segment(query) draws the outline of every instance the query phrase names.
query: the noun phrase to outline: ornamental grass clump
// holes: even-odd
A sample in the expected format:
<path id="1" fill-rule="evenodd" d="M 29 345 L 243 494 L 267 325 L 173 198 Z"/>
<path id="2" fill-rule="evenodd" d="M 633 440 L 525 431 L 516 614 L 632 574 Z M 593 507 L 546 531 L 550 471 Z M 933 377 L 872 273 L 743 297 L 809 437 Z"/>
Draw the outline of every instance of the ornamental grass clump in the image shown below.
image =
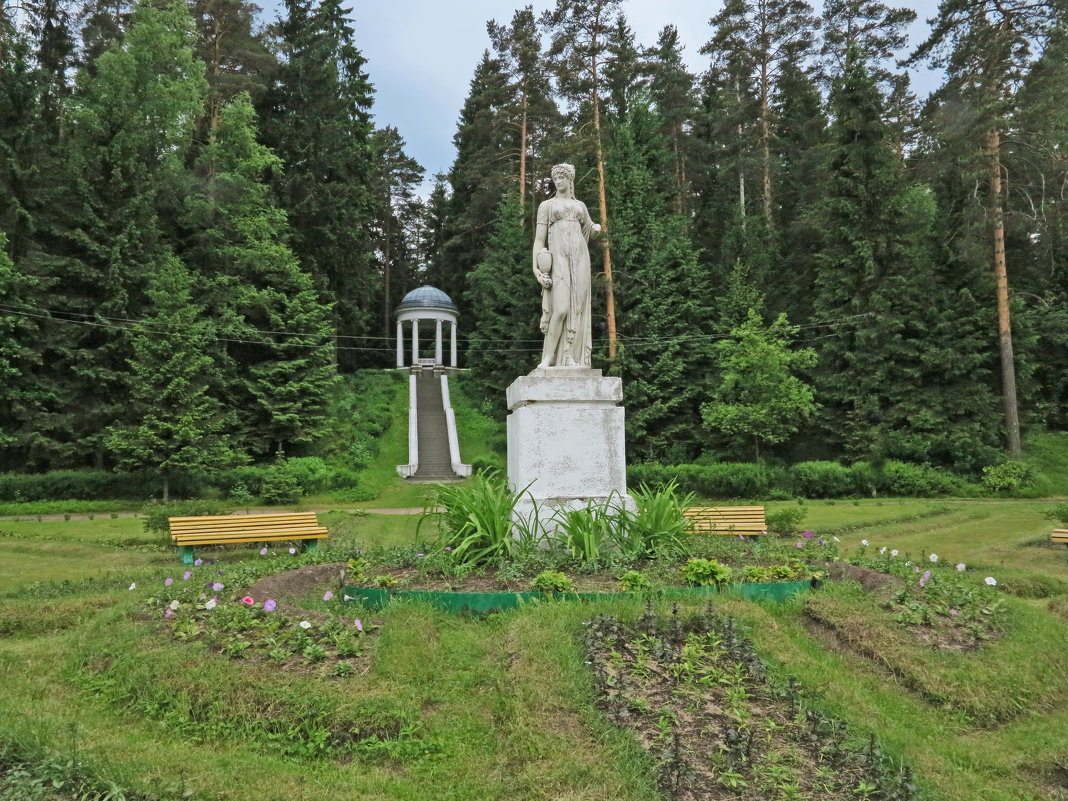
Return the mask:
<path id="1" fill-rule="evenodd" d="M 685 508 L 693 505 L 695 495 L 690 493 L 682 497 L 678 496 L 677 483 L 673 480 L 667 485 L 655 491 L 642 482 L 637 490 L 630 491 L 636 506 L 636 511 L 630 514 L 621 508 L 619 515 L 621 526 L 616 529 L 614 540 L 621 553 L 632 559 L 668 557 L 683 555 L 689 551 L 686 540 L 690 523 L 684 515 Z"/>
<path id="2" fill-rule="evenodd" d="M 478 565 L 489 564 L 508 557 L 514 549 L 536 541 L 538 528 L 536 519 L 532 523 L 512 518 L 523 491 L 513 493 L 497 471 L 473 476 L 463 484 L 440 484 L 434 486 L 428 505 L 419 522 L 419 529 L 428 519 L 438 525 L 438 551 L 447 552 L 453 561 Z"/>

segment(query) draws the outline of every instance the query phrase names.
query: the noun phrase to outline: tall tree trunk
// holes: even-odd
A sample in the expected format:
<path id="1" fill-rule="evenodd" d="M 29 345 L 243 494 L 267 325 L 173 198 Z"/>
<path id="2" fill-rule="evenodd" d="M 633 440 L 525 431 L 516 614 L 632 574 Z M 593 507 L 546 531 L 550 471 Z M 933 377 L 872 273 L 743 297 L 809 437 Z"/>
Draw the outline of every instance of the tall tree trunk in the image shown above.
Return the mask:
<path id="1" fill-rule="evenodd" d="M 985 149 L 990 165 L 990 184 L 994 273 L 996 280 L 1000 356 L 1002 380 L 1002 399 L 1005 419 L 1008 453 L 1015 459 L 1022 455 L 1011 328 L 1004 234 L 1004 216 L 1000 154 L 1000 132 L 995 123 L 988 135 Z"/>
<path id="2" fill-rule="evenodd" d="M 525 205 L 527 141 L 528 129 L 528 97 L 524 91 L 521 105 L 522 111 L 521 115 L 520 140 L 519 186 L 520 214 L 521 225 L 525 224 L 525 217 L 524 213 Z"/>
<path id="3" fill-rule="evenodd" d="M 770 119 L 769 80 L 767 73 L 767 65 L 763 64 L 761 70 L 761 82 L 760 93 L 761 99 L 760 132 L 762 155 L 763 209 L 766 220 L 770 225 L 772 214 L 772 188 L 770 142 Z"/>
<path id="4" fill-rule="evenodd" d="M 745 175 L 741 160 L 741 145 L 743 134 L 743 126 L 739 122 L 738 129 L 738 135 L 739 149 L 738 153 L 739 165 L 739 205 L 741 227 L 744 233 L 745 227 L 746 208 L 745 191 Z M 739 109 L 741 106 L 741 102 L 740 79 L 736 77 L 736 99 Z"/>
<path id="5" fill-rule="evenodd" d="M 593 107 L 594 126 L 599 184 L 599 207 L 602 227 L 601 236 L 603 259 L 603 268 L 606 290 L 606 313 L 609 343 L 609 361 L 614 362 L 617 356 L 617 337 L 615 311 L 614 288 L 612 274 L 611 253 L 608 235 L 604 156 L 600 120 L 599 97 L 596 90 L 597 82 L 595 65 L 593 71 L 594 78 Z"/>
<path id="6" fill-rule="evenodd" d="M 391 194 L 387 188 L 387 193 L 383 229 L 384 233 L 383 252 L 383 267 L 384 335 L 388 340 L 391 335 L 391 310 L 390 305 L 391 283 L 391 230 L 392 208 Z"/>

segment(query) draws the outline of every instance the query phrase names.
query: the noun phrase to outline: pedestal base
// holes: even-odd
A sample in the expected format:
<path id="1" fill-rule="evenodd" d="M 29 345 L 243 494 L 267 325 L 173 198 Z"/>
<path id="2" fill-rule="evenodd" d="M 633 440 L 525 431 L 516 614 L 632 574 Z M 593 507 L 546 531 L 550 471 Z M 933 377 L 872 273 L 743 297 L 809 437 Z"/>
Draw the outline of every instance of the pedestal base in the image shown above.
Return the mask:
<path id="1" fill-rule="evenodd" d="M 624 408 L 618 405 L 622 399 L 622 383 L 619 377 L 604 377 L 600 370 L 564 367 L 539 369 L 517 379 L 507 390 L 508 481 L 514 491 L 525 491 L 515 512 L 526 517 L 536 510 L 542 529 L 558 507 L 575 508 L 591 503 L 634 506 L 626 491 Z"/>

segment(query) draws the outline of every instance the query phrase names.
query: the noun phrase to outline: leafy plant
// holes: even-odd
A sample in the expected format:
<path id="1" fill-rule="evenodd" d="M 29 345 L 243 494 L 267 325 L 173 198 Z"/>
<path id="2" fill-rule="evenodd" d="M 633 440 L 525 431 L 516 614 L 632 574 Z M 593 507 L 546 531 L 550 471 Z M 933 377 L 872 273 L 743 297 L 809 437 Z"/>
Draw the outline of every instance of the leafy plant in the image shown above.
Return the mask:
<path id="1" fill-rule="evenodd" d="M 395 576 L 388 574 L 375 576 L 373 580 L 375 586 L 383 589 L 387 589 L 395 586 L 398 584 L 398 580 Z"/>
<path id="2" fill-rule="evenodd" d="M 546 570 L 538 574 L 531 582 L 531 588 L 536 591 L 543 592 L 563 593 L 572 591 L 573 587 L 573 581 L 562 572 Z"/>
<path id="3" fill-rule="evenodd" d="M 1068 504 L 1059 504 L 1046 512 L 1046 517 L 1058 522 L 1062 525 L 1068 526 Z"/>
<path id="4" fill-rule="evenodd" d="M 984 488 L 991 492 L 1010 492 L 1018 490 L 1030 485 L 1034 478 L 1032 469 L 1026 463 L 1018 461 L 1007 461 L 1000 464 L 984 467 L 982 482 Z"/>
<path id="5" fill-rule="evenodd" d="M 652 582 L 646 574 L 636 570 L 628 570 L 619 576 L 620 585 L 624 592 L 646 592 L 652 589 Z"/>
<path id="6" fill-rule="evenodd" d="M 691 558 L 681 567 L 685 580 L 690 584 L 696 586 L 708 586 L 715 585 L 718 589 L 729 580 L 733 572 L 731 568 L 720 563 L 715 559 Z"/>
<path id="7" fill-rule="evenodd" d="M 790 534 L 800 531 L 801 524 L 807 514 L 807 510 L 803 505 L 796 504 L 768 512 L 766 516 L 766 520 L 769 530 L 777 533 Z"/>
<path id="8" fill-rule="evenodd" d="M 585 562 L 591 562 L 600 559 L 604 545 L 617 540 L 620 527 L 619 517 L 610 505 L 611 498 L 599 503 L 590 503 L 574 509 L 562 508 L 557 509 L 552 518 L 562 535 L 561 541 L 574 557 Z"/>

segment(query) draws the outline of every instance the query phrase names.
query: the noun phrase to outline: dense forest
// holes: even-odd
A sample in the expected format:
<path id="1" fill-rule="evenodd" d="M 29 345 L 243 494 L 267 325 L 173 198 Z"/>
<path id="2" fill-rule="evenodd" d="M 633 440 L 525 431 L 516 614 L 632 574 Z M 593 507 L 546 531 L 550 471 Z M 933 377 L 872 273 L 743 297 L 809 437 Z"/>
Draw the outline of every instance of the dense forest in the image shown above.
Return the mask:
<path id="1" fill-rule="evenodd" d="M 492 412 L 504 416 L 504 387 L 538 362 L 540 300 L 530 269 L 533 213 L 550 190 L 549 167 L 560 160 L 576 164 L 579 194 L 606 232 L 595 248 L 595 365 L 624 378 L 630 460 L 669 463 L 724 459 L 908 460 L 970 473 L 1021 452 L 1021 428 L 1068 429 L 1068 8 L 1024 0 L 944 0 L 925 40 L 907 51 L 904 31 L 916 14 L 871 0 L 831 0 L 819 11 L 801 0 L 729 0 L 710 21 L 700 75 L 688 72 L 674 26 L 650 43 L 636 42 L 619 0 L 561 0 L 539 17 L 529 6 L 487 26 L 491 48 L 469 56 L 475 72 L 453 137 L 457 158 L 425 198 L 417 194 L 425 175 L 396 129 L 373 124 L 373 72 L 354 43 L 354 20 L 338 0 L 286 0 L 278 19 L 262 25 L 246 0 L 28 0 L 0 11 L 0 471 L 89 467 L 181 473 L 313 451 L 338 374 L 393 364 L 392 310 L 406 291 L 427 282 L 449 293 L 464 315 L 461 356 Z M 945 80 L 931 96 L 919 99 L 909 86 L 910 64 L 935 66 Z"/>

